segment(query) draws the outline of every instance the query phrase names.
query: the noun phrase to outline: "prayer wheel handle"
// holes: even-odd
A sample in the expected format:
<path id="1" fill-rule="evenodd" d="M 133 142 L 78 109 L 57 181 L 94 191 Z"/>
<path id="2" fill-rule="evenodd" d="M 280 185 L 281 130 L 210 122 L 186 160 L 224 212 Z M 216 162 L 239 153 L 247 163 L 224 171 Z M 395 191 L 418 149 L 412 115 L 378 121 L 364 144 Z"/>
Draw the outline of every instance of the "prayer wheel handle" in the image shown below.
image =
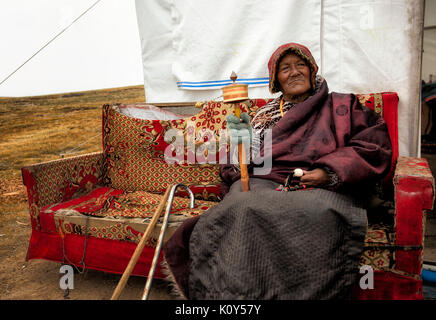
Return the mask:
<path id="1" fill-rule="evenodd" d="M 235 82 L 237 78 L 236 74 L 233 70 L 230 78 L 233 83 L 222 88 L 223 93 L 224 103 L 233 104 L 235 109 L 235 114 L 239 119 L 241 116 L 241 112 L 240 103 L 243 101 L 248 100 L 248 84 L 236 84 Z M 250 190 L 249 183 L 249 178 L 248 173 L 246 151 L 244 147 L 242 142 L 238 144 L 238 158 L 241 170 L 241 177 L 242 191 L 245 192 Z"/>

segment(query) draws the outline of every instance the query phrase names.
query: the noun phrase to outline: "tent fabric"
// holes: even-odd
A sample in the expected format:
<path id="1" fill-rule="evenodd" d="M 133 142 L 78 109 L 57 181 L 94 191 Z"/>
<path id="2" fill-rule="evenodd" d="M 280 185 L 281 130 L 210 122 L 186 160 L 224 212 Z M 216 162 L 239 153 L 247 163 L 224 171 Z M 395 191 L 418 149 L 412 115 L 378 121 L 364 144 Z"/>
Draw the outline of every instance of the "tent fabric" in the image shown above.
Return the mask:
<path id="1" fill-rule="evenodd" d="M 252 86 L 266 86 L 268 82 L 268 74 L 265 69 L 266 59 L 272 54 L 272 50 L 285 42 L 289 42 L 289 30 L 292 30 L 292 36 L 296 42 L 305 42 L 310 39 L 311 50 L 319 57 L 320 15 L 320 1 L 316 0 L 300 1 L 273 1 L 253 0 L 249 2 L 228 0 L 220 1 L 218 7 L 215 1 L 201 1 L 188 0 L 184 1 L 171 1 L 172 25 L 172 42 L 175 55 L 172 65 L 172 72 L 177 81 L 178 88 L 189 90 L 202 90 L 218 88 L 231 83 L 229 76 L 234 69 L 242 82 Z M 268 39 L 268 45 L 264 45 L 266 39 Z M 292 15 L 292 13 L 297 11 L 298 15 Z"/>
<path id="2" fill-rule="evenodd" d="M 420 131 L 419 125 L 420 109 L 420 75 L 421 63 L 423 4 L 421 0 L 379 1 L 353 1 L 352 3 L 334 0 L 323 1 L 322 58 L 320 62 L 323 76 L 327 79 L 331 91 L 360 93 L 365 92 L 397 92 L 399 97 L 399 143 L 400 155 L 411 156 L 417 156 Z"/>
<path id="3" fill-rule="evenodd" d="M 313 0 L 309 1 L 287 0 L 264 1 L 248 0 L 235 2 L 230 0 L 220 1 L 206 0 L 200 1 L 146 0 L 136 0 L 136 6 L 139 30 L 141 37 L 145 90 L 147 102 L 182 102 L 217 99 L 222 95 L 219 84 L 225 85 L 231 72 L 235 71 L 241 79 L 262 79 L 267 77 L 267 62 L 272 52 L 281 44 L 291 42 L 300 42 L 310 49 L 320 67 L 319 73 L 327 80 L 331 91 L 346 93 L 381 92 L 397 92 L 399 97 L 399 142 L 400 156 L 419 156 L 420 116 L 420 78 L 422 42 L 423 0 L 372 1 L 367 0 L 348 2 L 337 0 Z M 258 80 L 256 84 L 249 86 L 249 98 L 272 98 L 267 85 Z M 225 81 L 221 83 L 215 82 L 215 87 L 199 85 L 211 83 L 206 81 Z M 189 81 L 198 87 L 187 87 Z"/>
<path id="4" fill-rule="evenodd" d="M 136 6 L 139 30 L 141 37 L 142 53 L 146 98 L 150 103 L 165 102 L 181 102 L 203 100 L 211 100 L 222 95 L 221 87 L 231 82 L 229 78 L 232 71 L 236 72 L 239 79 L 251 79 L 250 93 L 253 97 L 272 98 L 268 90 L 268 76 L 267 63 L 270 55 L 281 44 L 293 39 L 304 43 L 310 47 L 315 59 L 320 59 L 319 43 L 320 35 L 320 2 L 316 0 L 304 1 L 280 1 L 266 2 L 261 0 L 245 1 L 181 1 L 164 0 L 160 1 L 150 1 L 136 0 Z M 299 19 L 289 19 L 289 12 L 296 12 Z M 295 21 L 300 26 L 295 28 Z M 292 36 L 288 35 L 293 28 Z"/>

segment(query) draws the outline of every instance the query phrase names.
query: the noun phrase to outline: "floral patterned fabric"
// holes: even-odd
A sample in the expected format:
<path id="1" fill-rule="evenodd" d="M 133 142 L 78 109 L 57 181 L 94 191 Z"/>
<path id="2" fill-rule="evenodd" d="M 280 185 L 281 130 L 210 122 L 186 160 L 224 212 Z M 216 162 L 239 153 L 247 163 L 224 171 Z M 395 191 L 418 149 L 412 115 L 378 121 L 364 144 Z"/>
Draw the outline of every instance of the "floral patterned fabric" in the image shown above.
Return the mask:
<path id="1" fill-rule="evenodd" d="M 148 120 L 132 118 L 124 115 L 108 105 L 103 110 L 103 137 L 105 174 L 104 183 L 109 186 L 127 191 L 145 191 L 153 193 L 162 193 L 170 186 L 177 183 L 182 183 L 193 187 L 195 193 L 202 196 L 205 189 L 210 199 L 218 200 L 217 187 L 219 180 L 217 166 L 208 164 L 200 165 L 181 163 L 170 164 L 165 160 L 164 153 L 168 146 L 164 139 L 166 131 L 170 128 L 184 128 L 186 123 L 185 119 L 168 121 L 158 120 Z"/>
<path id="2" fill-rule="evenodd" d="M 59 212 L 59 210 L 71 210 L 87 216 L 102 217 L 150 218 L 163 198 L 163 194 L 155 194 L 143 191 L 126 191 L 105 187 L 101 187 L 96 189 L 84 196 L 64 202 L 42 208 L 41 212 L 46 214 Z M 217 202 L 198 200 L 195 201 L 196 207 L 193 209 L 189 208 L 189 198 L 175 197 L 173 202 L 171 214 L 177 214 L 189 217 L 199 215 L 211 207 L 217 204 Z"/>

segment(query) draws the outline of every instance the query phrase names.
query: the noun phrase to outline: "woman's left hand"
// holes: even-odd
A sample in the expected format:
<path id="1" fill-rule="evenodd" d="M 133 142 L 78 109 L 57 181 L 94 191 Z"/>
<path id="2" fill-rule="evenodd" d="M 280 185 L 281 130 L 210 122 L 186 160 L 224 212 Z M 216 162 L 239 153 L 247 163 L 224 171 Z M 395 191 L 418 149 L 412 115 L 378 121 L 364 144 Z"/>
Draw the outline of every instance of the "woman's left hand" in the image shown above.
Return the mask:
<path id="1" fill-rule="evenodd" d="M 326 171 L 325 170 L 320 168 L 318 168 L 309 171 L 303 170 L 303 175 L 300 180 L 302 184 L 309 186 L 317 187 L 326 185 L 330 183 L 330 178 Z"/>

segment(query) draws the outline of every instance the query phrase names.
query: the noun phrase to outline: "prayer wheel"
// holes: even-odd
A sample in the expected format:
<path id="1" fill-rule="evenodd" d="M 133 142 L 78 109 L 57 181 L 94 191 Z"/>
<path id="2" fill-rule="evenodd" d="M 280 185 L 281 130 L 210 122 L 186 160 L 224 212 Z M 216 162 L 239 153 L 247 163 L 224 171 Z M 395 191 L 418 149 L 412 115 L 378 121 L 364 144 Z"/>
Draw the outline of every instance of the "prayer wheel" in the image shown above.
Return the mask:
<path id="1" fill-rule="evenodd" d="M 241 101 L 248 100 L 248 85 L 246 84 L 236 84 L 235 82 L 237 78 L 237 75 L 233 71 L 230 78 L 233 82 L 233 84 L 228 85 L 222 88 L 223 94 L 223 103 L 237 102 Z"/>

